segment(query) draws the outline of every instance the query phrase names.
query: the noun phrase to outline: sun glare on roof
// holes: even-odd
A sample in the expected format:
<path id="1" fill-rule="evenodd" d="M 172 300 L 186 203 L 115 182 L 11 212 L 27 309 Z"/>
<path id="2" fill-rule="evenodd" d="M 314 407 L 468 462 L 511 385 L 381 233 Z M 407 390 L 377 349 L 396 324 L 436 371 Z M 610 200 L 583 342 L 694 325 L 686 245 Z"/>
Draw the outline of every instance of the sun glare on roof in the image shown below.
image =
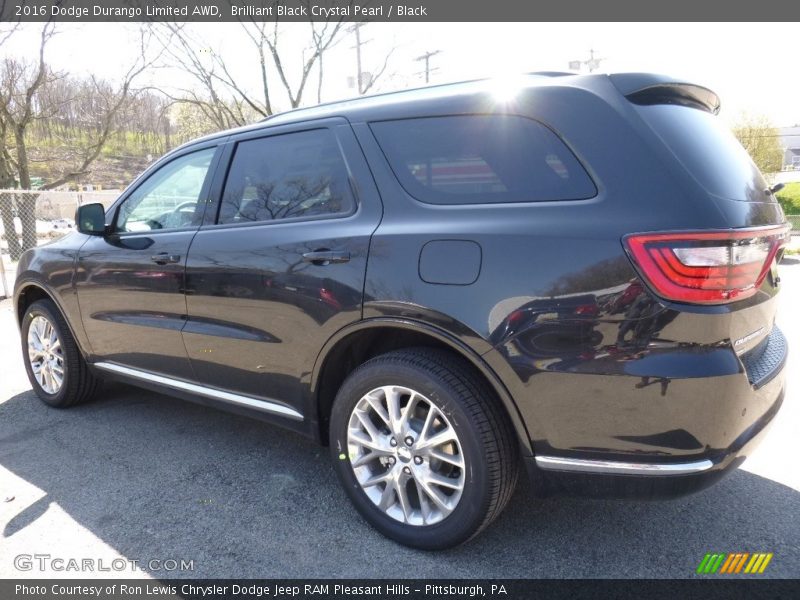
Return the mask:
<path id="1" fill-rule="evenodd" d="M 491 79 L 487 82 L 489 90 L 494 100 L 500 104 L 506 104 L 514 101 L 522 88 L 524 83 L 524 77 L 518 74 L 512 75 L 504 75 Z"/>

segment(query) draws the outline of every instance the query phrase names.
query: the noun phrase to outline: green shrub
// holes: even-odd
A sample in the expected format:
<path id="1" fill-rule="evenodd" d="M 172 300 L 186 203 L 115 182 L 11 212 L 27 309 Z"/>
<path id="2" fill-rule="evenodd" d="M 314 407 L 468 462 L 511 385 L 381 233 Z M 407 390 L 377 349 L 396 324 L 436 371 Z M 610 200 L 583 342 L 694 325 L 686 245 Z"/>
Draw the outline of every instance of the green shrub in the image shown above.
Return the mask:
<path id="1" fill-rule="evenodd" d="M 793 182 L 785 184 L 785 187 L 776 194 L 777 199 L 784 211 L 788 215 L 800 215 L 800 182 Z"/>

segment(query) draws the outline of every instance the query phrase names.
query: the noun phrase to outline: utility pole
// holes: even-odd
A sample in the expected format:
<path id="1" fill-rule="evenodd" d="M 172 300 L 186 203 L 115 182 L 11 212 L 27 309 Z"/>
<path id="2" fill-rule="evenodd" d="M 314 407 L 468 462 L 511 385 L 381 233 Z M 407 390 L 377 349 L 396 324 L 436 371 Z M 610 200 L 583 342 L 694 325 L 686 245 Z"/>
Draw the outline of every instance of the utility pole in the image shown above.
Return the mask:
<path id="1" fill-rule="evenodd" d="M 366 23 L 360 22 L 353 25 L 348 29 L 355 34 L 356 41 L 356 45 L 350 48 L 356 49 L 357 67 L 357 87 L 359 95 L 363 95 L 366 87 L 364 80 L 365 76 L 370 74 L 362 72 L 361 46 L 371 41 L 371 40 L 362 41 L 361 37 L 360 30 Z"/>
<path id="2" fill-rule="evenodd" d="M 605 58 L 595 58 L 595 51 L 592 49 L 590 49 L 589 54 L 589 59 L 583 61 L 579 60 L 573 61 L 569 61 L 569 69 L 577 71 L 581 71 L 583 65 L 587 66 L 589 73 L 591 73 L 600 67 L 600 62 Z"/>
<path id="3" fill-rule="evenodd" d="M 430 76 L 430 72 L 438 69 L 434 67 L 435 68 L 431 69 L 430 64 L 430 58 L 440 53 L 441 51 L 442 50 L 429 51 L 413 60 L 418 61 L 424 61 L 424 65 L 425 83 L 429 83 Z"/>

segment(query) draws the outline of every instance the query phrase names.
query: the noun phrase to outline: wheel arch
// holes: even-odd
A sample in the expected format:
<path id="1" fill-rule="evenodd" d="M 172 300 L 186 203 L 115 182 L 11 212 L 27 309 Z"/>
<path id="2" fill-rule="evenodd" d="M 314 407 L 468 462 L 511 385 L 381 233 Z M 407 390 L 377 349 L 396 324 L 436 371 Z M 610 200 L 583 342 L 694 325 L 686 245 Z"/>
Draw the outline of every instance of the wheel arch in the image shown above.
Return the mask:
<path id="1" fill-rule="evenodd" d="M 326 445 L 328 441 L 328 421 L 335 396 L 342 383 L 353 369 L 372 357 L 397 349 L 418 346 L 429 346 L 447 349 L 464 358 L 489 385 L 501 407 L 509 417 L 523 455 L 532 455 L 532 447 L 529 434 L 521 415 L 510 394 L 498 376 L 480 355 L 463 342 L 446 331 L 422 322 L 409 319 L 389 318 L 373 318 L 360 321 L 339 331 L 329 339 L 316 359 L 310 382 L 311 395 L 315 416 L 317 417 L 319 439 Z"/>
<path id="2" fill-rule="evenodd" d="M 53 301 L 58 306 L 53 294 L 46 290 L 45 287 L 34 282 L 28 282 L 20 286 L 15 295 L 14 302 L 16 318 L 18 326 L 21 324 L 27 309 L 31 304 L 39 300 L 46 299 Z"/>
<path id="3" fill-rule="evenodd" d="M 79 335 L 69 317 L 69 313 L 64 308 L 57 295 L 45 285 L 38 281 L 34 280 L 29 280 L 18 284 L 17 289 L 14 295 L 14 309 L 18 327 L 22 327 L 22 322 L 28 307 L 36 301 L 45 299 L 52 301 L 63 317 L 72 336 L 76 343 L 81 354 L 86 358 L 87 354 L 84 344 L 84 339 Z"/>

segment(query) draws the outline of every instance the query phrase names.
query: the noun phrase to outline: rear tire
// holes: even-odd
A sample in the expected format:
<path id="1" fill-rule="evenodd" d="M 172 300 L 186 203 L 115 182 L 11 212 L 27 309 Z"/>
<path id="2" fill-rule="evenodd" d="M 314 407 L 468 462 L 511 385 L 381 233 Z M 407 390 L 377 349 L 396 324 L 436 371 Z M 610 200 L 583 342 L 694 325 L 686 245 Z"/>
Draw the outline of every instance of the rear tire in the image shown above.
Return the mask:
<path id="1" fill-rule="evenodd" d="M 40 399 L 49 405 L 58 408 L 67 408 L 89 400 L 97 389 L 98 379 L 91 374 L 64 318 L 52 300 L 44 299 L 32 303 L 27 309 L 21 325 L 22 352 L 27 374 L 34 391 Z"/>
<path id="2" fill-rule="evenodd" d="M 440 349 L 413 348 L 390 352 L 369 360 L 351 373 L 338 392 L 331 415 L 330 446 L 339 479 L 356 508 L 371 525 L 388 537 L 404 545 L 427 550 L 445 549 L 466 542 L 488 526 L 503 510 L 515 488 L 519 466 L 516 438 L 507 416 L 494 400 L 491 390 L 466 361 L 454 354 Z"/>

